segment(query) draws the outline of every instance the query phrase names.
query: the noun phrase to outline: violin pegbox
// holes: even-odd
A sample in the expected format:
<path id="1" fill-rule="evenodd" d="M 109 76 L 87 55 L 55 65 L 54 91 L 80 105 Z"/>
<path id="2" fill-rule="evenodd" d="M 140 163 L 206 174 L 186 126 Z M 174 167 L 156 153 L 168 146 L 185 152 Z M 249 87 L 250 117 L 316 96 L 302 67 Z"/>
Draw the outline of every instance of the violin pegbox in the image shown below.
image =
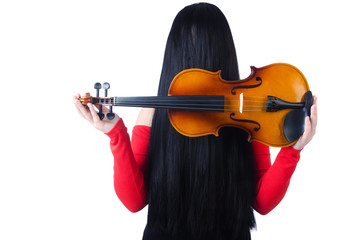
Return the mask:
<path id="1" fill-rule="evenodd" d="M 102 87 L 102 84 L 98 82 L 97 81 L 94 85 L 94 87 L 96 90 L 96 97 L 94 102 L 92 103 L 98 106 L 98 115 L 101 120 L 103 120 L 105 116 L 105 115 L 103 112 L 102 106 L 105 105 L 110 105 L 108 104 L 104 104 L 104 102 L 106 99 L 108 95 L 108 89 L 110 88 L 110 84 L 108 82 L 104 82 Z M 109 107 L 109 111 L 106 115 L 107 119 L 111 120 L 114 119 L 115 115 L 113 112 L 112 106 Z M 99 91 L 103 86 L 104 92 L 104 98 L 100 97 L 99 95 Z M 89 93 L 86 93 L 86 97 L 88 95 L 89 97 Z"/>

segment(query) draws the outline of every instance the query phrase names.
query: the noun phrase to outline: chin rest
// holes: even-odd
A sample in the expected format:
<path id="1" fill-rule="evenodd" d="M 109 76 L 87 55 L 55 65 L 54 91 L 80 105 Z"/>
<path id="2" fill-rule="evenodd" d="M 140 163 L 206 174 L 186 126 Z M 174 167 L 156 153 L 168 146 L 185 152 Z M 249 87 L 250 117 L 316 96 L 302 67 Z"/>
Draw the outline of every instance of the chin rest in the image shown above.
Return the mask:
<path id="1" fill-rule="evenodd" d="M 305 103 L 303 108 L 297 109 L 294 110 L 288 113 L 284 119 L 283 124 L 283 129 L 284 135 L 286 139 L 289 143 L 296 141 L 304 132 L 305 122 L 305 118 L 306 116 L 310 116 L 310 109 L 313 103 L 313 97 L 311 91 L 309 91 L 305 93 L 304 97 L 304 101 Z"/>

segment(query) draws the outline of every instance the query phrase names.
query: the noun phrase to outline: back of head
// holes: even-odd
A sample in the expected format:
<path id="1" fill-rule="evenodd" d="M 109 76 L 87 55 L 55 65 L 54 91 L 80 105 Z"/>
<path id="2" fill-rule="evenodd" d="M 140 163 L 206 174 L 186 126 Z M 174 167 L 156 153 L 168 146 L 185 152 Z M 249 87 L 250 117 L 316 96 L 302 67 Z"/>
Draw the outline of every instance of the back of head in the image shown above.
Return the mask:
<path id="1" fill-rule="evenodd" d="M 177 235 L 187 232 L 191 235 L 184 235 L 186 239 L 217 239 L 222 236 L 226 239 L 250 239 L 250 229 L 255 225 L 252 207 L 254 199 L 255 188 L 253 180 L 254 169 L 251 146 L 247 141 L 247 134 L 240 129 L 222 128 L 219 137 L 211 136 L 192 138 L 186 137 L 175 131 L 169 121 L 167 110 L 157 109 L 152 124 L 148 165 L 147 183 L 149 206 L 148 226 L 160 232 Z M 224 80 L 235 80 L 239 78 L 237 61 L 234 44 L 228 23 L 224 15 L 215 5 L 203 3 L 188 6 L 179 12 L 174 21 L 167 41 L 158 94 L 160 96 L 167 96 L 169 86 L 172 80 L 180 71 L 190 68 L 200 68 L 211 71 L 221 70 Z"/>
<path id="2" fill-rule="evenodd" d="M 199 68 L 211 71 L 221 70 L 223 78 L 227 80 L 234 80 L 239 79 L 238 66 L 234 44 L 229 25 L 223 13 L 216 6 L 205 3 L 201 3 L 188 6 L 179 12 L 174 21 L 167 41 L 159 87 L 159 95 L 167 95 L 169 86 L 173 78 L 176 74 L 185 69 L 194 68 Z"/>

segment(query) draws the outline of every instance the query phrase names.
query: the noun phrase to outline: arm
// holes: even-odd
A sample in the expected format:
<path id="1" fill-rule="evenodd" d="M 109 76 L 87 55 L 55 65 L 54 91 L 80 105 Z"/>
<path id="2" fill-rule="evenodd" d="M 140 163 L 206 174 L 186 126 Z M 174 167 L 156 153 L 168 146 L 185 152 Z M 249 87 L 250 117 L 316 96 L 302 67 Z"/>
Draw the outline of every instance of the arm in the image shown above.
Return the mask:
<path id="1" fill-rule="evenodd" d="M 147 146 L 140 147 L 135 139 L 131 145 L 129 136 L 122 120 L 117 114 L 113 120 L 106 119 L 100 120 L 92 104 L 88 104 L 87 109 L 78 101 L 79 95 L 74 96 L 74 104 L 79 114 L 88 121 L 97 129 L 107 134 L 110 138 L 111 149 L 114 156 L 114 184 L 117 196 L 130 211 L 135 212 L 141 210 L 147 203 L 145 191 L 145 186 L 143 176 L 142 162 L 144 163 L 147 156 L 143 153 L 148 150 L 148 140 L 147 142 Z M 142 110 L 137 120 L 137 124 L 150 125 L 153 116 L 152 111 L 148 110 Z M 108 108 L 103 108 L 104 113 L 108 112 Z M 137 137 L 137 128 L 135 127 L 134 132 Z M 134 152 L 131 146 L 135 147 Z"/>
<path id="2" fill-rule="evenodd" d="M 256 177 L 257 181 L 256 189 L 257 193 L 255 202 L 254 203 L 254 209 L 261 214 L 265 215 L 277 206 L 283 198 L 288 188 L 291 177 L 295 169 L 300 157 L 300 150 L 296 150 L 292 147 L 282 148 L 279 153 L 273 164 L 271 166 L 269 147 L 257 142 L 253 144 L 254 156 L 256 168 Z"/>
<path id="3" fill-rule="evenodd" d="M 154 109 L 142 109 L 139 115 L 132 133 L 132 141 L 130 142 L 126 127 L 124 125 L 121 119 L 110 132 L 106 133 L 111 139 L 111 148 L 114 158 L 114 186 L 117 195 L 123 204 L 132 212 L 137 212 L 147 205 L 146 191 L 144 179 L 148 149 L 150 132 L 150 128 L 152 121 Z"/>
<path id="4" fill-rule="evenodd" d="M 128 209 L 132 212 L 136 212 L 142 209 L 147 204 L 144 178 L 142 170 L 135 157 L 137 155 L 133 153 L 129 136 L 121 118 L 111 131 L 105 134 L 111 138 L 110 144 L 112 153 L 114 157 L 114 183 L 115 191 L 118 197 L 125 206 Z"/>
<path id="5" fill-rule="evenodd" d="M 293 146 L 281 149 L 273 165 L 271 165 L 269 147 L 253 141 L 253 147 L 256 172 L 256 180 L 257 184 L 256 189 L 257 193 L 254 205 L 255 210 L 262 214 L 267 214 L 278 205 L 283 198 L 288 188 L 290 180 L 300 158 L 300 152 L 312 139 L 316 132 L 317 120 L 317 107 L 316 103 L 317 99 L 314 95 L 314 101 L 311 110 L 311 116 L 305 118 L 305 132 Z"/>
<path id="6" fill-rule="evenodd" d="M 152 121 L 155 109 L 147 108 L 143 108 L 140 113 L 137 119 L 136 124 L 133 130 L 131 144 L 135 157 L 136 160 L 142 171 L 145 172 L 146 168 L 146 162 L 148 154 L 148 150 L 150 134 L 150 128 L 152 124 Z"/>

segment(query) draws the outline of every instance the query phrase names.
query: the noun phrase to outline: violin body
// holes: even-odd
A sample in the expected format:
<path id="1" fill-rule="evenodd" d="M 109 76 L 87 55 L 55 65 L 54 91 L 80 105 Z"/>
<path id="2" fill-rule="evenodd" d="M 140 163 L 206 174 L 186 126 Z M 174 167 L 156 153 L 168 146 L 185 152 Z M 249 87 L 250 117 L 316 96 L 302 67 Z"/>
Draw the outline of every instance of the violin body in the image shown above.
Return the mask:
<path id="1" fill-rule="evenodd" d="M 191 137 L 196 137 L 211 134 L 218 136 L 219 129 L 223 127 L 238 127 L 248 132 L 250 137 L 249 141 L 258 141 L 264 144 L 275 147 L 283 147 L 293 145 L 304 131 L 304 120 L 308 113 L 312 104 L 312 96 L 309 90 L 308 84 L 303 74 L 298 69 L 291 65 L 283 63 L 278 63 L 259 68 L 251 67 L 251 75 L 245 79 L 233 81 L 226 81 L 221 78 L 221 72 L 211 72 L 199 69 L 190 69 L 180 72 L 174 79 L 169 88 L 169 96 L 175 96 L 180 95 L 184 96 L 191 95 L 224 95 L 224 112 L 176 110 L 169 109 L 169 118 L 174 128 L 183 135 Z M 274 96 L 279 100 L 280 106 L 278 106 L 278 100 L 272 99 Z M 304 97 L 308 98 L 306 103 Z"/>
<path id="2" fill-rule="evenodd" d="M 252 67 L 250 76 L 242 80 L 226 81 L 221 78 L 221 71 L 213 72 L 200 69 L 187 69 L 175 76 L 169 88 L 169 93 L 167 97 L 107 97 L 107 91 L 110 87 L 109 83 L 104 83 L 105 97 L 99 97 L 100 83 L 96 83 L 97 97 L 91 97 L 89 93 L 79 99 L 83 104 L 92 103 L 99 107 L 99 115 L 102 120 L 105 116 L 102 112 L 102 105 L 109 106 L 110 110 L 106 117 L 113 120 L 112 106 L 125 106 L 155 108 L 167 108 L 170 122 L 179 133 L 189 137 L 197 137 L 212 134 L 218 136 L 221 127 L 239 127 L 249 133 L 249 141 L 258 141 L 266 145 L 276 147 L 285 147 L 294 144 L 304 132 L 305 117 L 310 115 L 310 108 L 314 101 L 305 77 L 296 67 L 283 63 L 277 63 L 260 68 Z"/>

